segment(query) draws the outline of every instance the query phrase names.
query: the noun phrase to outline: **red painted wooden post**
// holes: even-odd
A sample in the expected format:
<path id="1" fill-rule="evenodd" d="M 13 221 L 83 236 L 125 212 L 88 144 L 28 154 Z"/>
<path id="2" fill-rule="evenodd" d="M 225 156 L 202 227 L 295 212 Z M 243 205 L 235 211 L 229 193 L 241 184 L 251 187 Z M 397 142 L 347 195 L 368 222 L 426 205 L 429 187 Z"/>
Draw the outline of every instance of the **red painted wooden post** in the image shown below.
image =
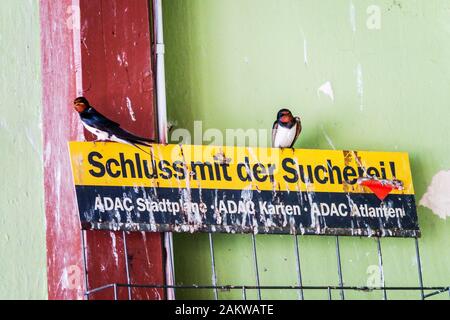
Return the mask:
<path id="1" fill-rule="evenodd" d="M 71 8 L 72 0 L 40 0 L 40 6 L 42 83 L 43 87 L 43 113 L 45 205 L 46 213 L 47 268 L 48 280 L 48 299 L 83 299 L 83 271 L 81 237 L 74 190 L 73 186 L 67 142 L 82 137 L 82 128 L 79 123 L 78 117 L 72 110 L 71 101 L 76 93 L 73 39 L 72 30 L 67 23 L 69 16 L 67 11 Z"/>
<path id="2" fill-rule="evenodd" d="M 74 1 L 63 1 L 41 0 L 41 16 L 43 52 L 43 69 L 50 72 L 44 79 L 44 107 L 50 114 L 56 100 L 62 105 L 59 116 L 64 119 L 59 120 L 52 115 L 44 117 L 46 140 L 51 145 L 56 139 L 59 168 L 49 163 L 45 173 L 56 173 L 46 178 L 46 199 L 51 200 L 59 194 L 59 208 L 50 203 L 47 207 L 47 219 L 49 258 L 49 298 L 71 298 L 80 297 L 79 289 L 75 295 L 71 290 L 58 288 L 59 275 L 67 265 L 63 260 L 70 256 L 78 268 L 82 267 L 79 226 L 70 172 L 67 151 L 67 141 L 80 139 L 78 115 L 71 110 L 71 102 L 76 95 L 74 69 L 74 61 L 80 61 L 78 66 L 81 77 L 78 85 L 83 87 L 83 93 L 98 110 L 127 129 L 139 135 L 155 138 L 156 132 L 153 87 L 153 76 L 151 67 L 150 10 L 148 0 L 79 0 L 81 29 L 74 32 L 80 32 L 73 42 L 72 33 L 65 24 Z M 127 283 L 122 232 L 88 231 L 87 238 L 88 277 L 90 289 L 111 283 Z M 126 238 L 127 243 L 131 282 L 143 284 L 162 284 L 164 280 L 162 243 L 160 234 L 129 233 Z M 163 291 L 152 289 L 132 289 L 132 299 L 163 299 Z M 64 168 L 63 182 L 56 191 L 51 188 L 61 167 Z M 113 295 L 112 289 L 91 295 L 95 299 L 111 299 Z M 51 61 L 46 57 L 55 53 L 61 51 L 64 58 Z M 54 215 L 73 218 L 62 226 Z M 119 289 L 119 299 L 128 299 L 128 289 Z M 61 34 L 53 34 L 55 23 Z M 61 121 L 54 130 L 50 128 L 56 121 Z M 93 138 L 86 133 L 87 140 Z M 63 75 L 70 80 L 62 79 Z"/>

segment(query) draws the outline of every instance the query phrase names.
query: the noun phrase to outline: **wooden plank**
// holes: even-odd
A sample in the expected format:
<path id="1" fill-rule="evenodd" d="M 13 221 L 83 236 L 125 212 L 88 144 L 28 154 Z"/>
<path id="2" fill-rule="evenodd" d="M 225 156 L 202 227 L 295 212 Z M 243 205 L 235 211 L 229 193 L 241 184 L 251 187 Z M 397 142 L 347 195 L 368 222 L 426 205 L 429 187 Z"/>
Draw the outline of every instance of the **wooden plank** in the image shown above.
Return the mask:
<path id="1" fill-rule="evenodd" d="M 71 8 L 72 0 L 40 0 L 40 6 L 42 83 L 43 87 L 43 128 L 44 150 L 44 173 L 46 222 L 48 293 L 49 299 L 82 299 L 84 290 L 83 285 L 83 270 L 80 229 L 70 165 L 67 142 L 82 137 L 82 129 L 79 123 L 78 116 L 72 110 L 71 102 L 76 92 L 73 38 L 72 30 L 67 23 L 70 15 L 66 12 Z"/>
<path id="2" fill-rule="evenodd" d="M 48 287 L 50 299 L 83 299 L 83 265 L 80 229 L 66 141 L 75 140 L 92 140 L 92 136 L 83 131 L 78 115 L 72 110 L 72 101 L 80 90 L 98 110 L 134 133 L 152 138 L 156 137 L 156 115 L 154 103 L 151 45 L 149 16 L 150 12 L 148 0 L 59 0 L 40 0 L 43 85 L 43 98 L 44 146 L 48 265 Z M 126 283 L 125 260 L 122 233 L 102 232 L 87 232 L 89 289 L 111 283 Z M 132 283 L 162 284 L 164 279 L 161 234 L 134 233 L 127 235 L 128 257 Z M 133 299 L 159 299 L 164 297 L 163 290 L 147 289 L 132 289 Z M 78 2 L 81 19 L 81 31 L 71 24 L 71 16 L 77 14 Z M 114 296 L 111 289 L 92 295 L 93 299 L 110 299 Z M 128 299 L 127 289 L 119 289 L 119 298 Z"/>
<path id="3" fill-rule="evenodd" d="M 136 134 L 151 138 L 156 138 L 156 128 L 151 61 L 150 12 L 148 1 L 144 0 L 127 1 L 123 0 L 80 0 L 81 16 L 81 56 L 83 76 L 83 93 L 95 107 L 106 116 L 119 123 L 126 129 Z M 127 283 L 122 232 L 87 232 L 89 287 L 92 288 L 115 282 Z M 161 234 L 149 234 L 133 233 L 127 235 L 128 258 L 132 283 L 163 283 L 163 267 Z M 132 299 L 158 299 L 163 297 L 163 291 L 151 289 L 132 289 Z M 104 292 L 92 296 L 97 299 L 111 298 L 111 292 Z M 128 299 L 128 289 L 119 289 L 119 299 Z"/>

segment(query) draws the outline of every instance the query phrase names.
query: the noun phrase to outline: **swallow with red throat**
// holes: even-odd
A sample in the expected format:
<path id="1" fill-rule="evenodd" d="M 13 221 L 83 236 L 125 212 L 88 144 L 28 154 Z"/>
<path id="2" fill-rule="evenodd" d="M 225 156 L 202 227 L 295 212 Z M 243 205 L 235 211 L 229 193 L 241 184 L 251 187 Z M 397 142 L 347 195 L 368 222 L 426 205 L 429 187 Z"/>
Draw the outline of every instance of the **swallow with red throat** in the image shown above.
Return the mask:
<path id="1" fill-rule="evenodd" d="M 289 109 L 281 109 L 278 113 L 272 129 L 272 147 L 277 148 L 292 148 L 295 142 L 299 136 L 301 132 L 302 128 L 301 121 L 299 117 L 294 117 Z"/>
<path id="2" fill-rule="evenodd" d="M 150 143 L 154 143 L 154 140 L 137 136 L 121 128 L 119 124 L 110 120 L 93 108 L 85 97 L 78 97 L 73 102 L 75 110 L 79 113 L 82 124 L 86 129 L 97 137 L 97 141 L 113 141 L 132 145 L 142 150 L 139 146 L 150 146 Z"/>

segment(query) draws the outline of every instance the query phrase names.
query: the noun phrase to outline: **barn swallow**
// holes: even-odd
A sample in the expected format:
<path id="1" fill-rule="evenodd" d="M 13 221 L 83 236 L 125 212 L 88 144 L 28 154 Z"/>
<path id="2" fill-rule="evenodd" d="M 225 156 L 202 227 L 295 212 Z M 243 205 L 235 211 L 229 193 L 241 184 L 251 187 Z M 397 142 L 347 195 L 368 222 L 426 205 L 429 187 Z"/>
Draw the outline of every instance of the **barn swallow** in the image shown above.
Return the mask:
<path id="1" fill-rule="evenodd" d="M 295 142 L 300 134 L 302 129 L 300 117 L 294 117 L 291 112 L 287 109 L 282 109 L 277 113 L 277 118 L 273 125 L 272 132 L 272 147 L 277 148 L 292 148 Z"/>
<path id="2" fill-rule="evenodd" d="M 137 136 L 121 128 L 119 124 L 110 120 L 101 114 L 91 106 L 86 98 L 82 97 L 78 97 L 73 102 L 75 110 L 79 113 L 82 124 L 86 129 L 97 137 L 97 141 L 113 141 L 132 145 L 142 150 L 139 146 L 150 146 L 150 143 L 156 142 L 153 140 Z"/>

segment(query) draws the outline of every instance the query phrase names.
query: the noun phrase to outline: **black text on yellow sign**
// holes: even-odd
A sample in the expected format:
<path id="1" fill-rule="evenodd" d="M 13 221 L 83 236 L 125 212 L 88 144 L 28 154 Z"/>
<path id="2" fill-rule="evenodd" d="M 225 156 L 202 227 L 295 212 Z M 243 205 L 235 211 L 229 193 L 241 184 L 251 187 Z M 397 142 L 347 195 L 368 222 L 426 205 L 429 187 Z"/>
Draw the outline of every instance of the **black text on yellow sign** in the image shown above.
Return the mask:
<path id="1" fill-rule="evenodd" d="M 71 156 L 76 185 L 131 186 L 152 186 L 156 184 L 160 187 L 181 187 L 223 189 L 239 189 L 270 190 L 277 189 L 293 191 L 342 192 L 364 192 L 363 188 L 357 185 L 357 179 L 368 175 L 383 179 L 397 179 L 403 181 L 404 189 L 396 192 L 406 194 L 414 194 L 411 176 L 408 155 L 404 153 L 392 152 L 369 152 L 322 150 L 253 148 L 231 147 L 214 147 L 167 145 L 155 145 L 148 149 L 148 154 L 134 147 L 111 143 L 96 143 L 94 148 L 90 143 L 71 143 Z"/>

